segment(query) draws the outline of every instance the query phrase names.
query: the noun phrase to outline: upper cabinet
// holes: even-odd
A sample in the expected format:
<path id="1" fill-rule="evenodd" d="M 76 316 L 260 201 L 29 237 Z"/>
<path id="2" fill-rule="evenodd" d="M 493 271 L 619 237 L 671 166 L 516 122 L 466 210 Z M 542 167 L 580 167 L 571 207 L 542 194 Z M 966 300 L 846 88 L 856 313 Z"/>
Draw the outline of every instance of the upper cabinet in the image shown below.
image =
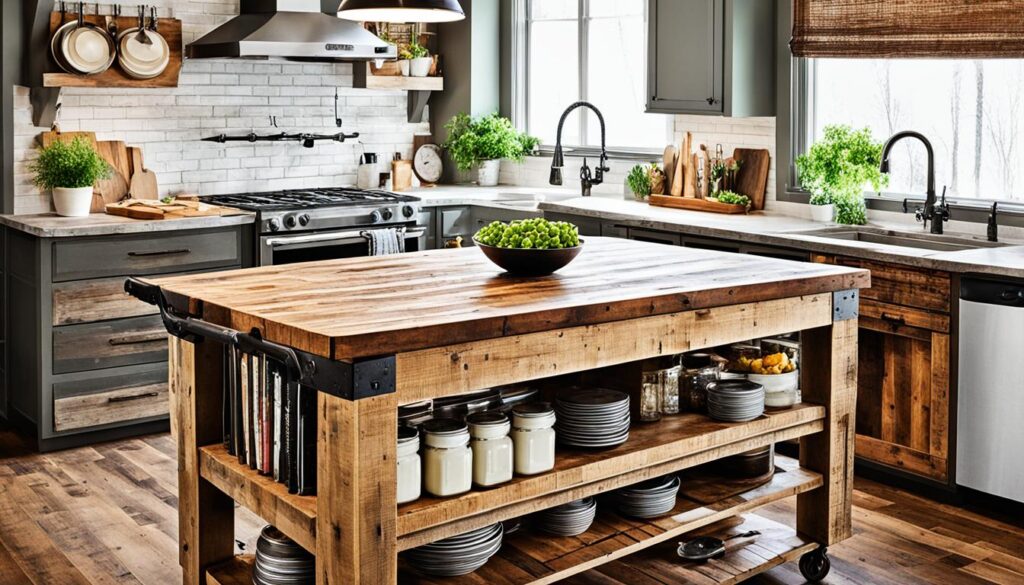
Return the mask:
<path id="1" fill-rule="evenodd" d="M 739 117 L 775 115 L 775 25 L 776 4 L 774 0 L 648 0 L 648 94 L 647 111 L 654 113 L 719 115 Z"/>

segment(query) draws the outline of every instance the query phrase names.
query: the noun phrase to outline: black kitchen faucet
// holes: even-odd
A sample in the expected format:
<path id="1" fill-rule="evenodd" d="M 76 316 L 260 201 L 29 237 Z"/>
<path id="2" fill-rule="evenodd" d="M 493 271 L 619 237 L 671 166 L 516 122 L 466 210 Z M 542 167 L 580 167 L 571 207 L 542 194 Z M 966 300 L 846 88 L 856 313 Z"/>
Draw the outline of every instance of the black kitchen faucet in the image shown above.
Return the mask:
<path id="1" fill-rule="evenodd" d="M 562 115 L 558 124 L 555 149 L 552 162 L 549 183 L 553 185 L 563 185 L 562 169 L 564 165 L 564 158 L 561 142 L 563 127 L 566 119 L 571 112 L 580 107 L 587 107 L 597 115 L 601 130 L 601 152 L 598 165 L 592 174 L 585 157 L 580 173 L 582 196 L 586 197 L 591 195 L 591 186 L 603 183 L 603 174 L 611 169 L 607 166 L 606 139 L 605 121 L 602 114 L 593 104 L 583 101 L 578 101 L 569 106 Z"/>
<path id="2" fill-rule="evenodd" d="M 923 222 L 925 227 L 931 222 L 930 230 L 931 234 L 943 234 L 943 223 L 950 220 L 950 210 L 945 198 L 945 190 L 944 190 L 941 203 L 937 203 L 936 196 L 934 162 L 934 152 L 931 143 L 923 134 L 913 131 L 902 131 L 893 135 L 884 145 L 881 157 L 880 172 L 889 174 L 890 170 L 889 156 L 894 144 L 905 138 L 916 138 L 924 144 L 927 154 L 927 174 L 926 199 L 923 208 L 916 209 L 916 216 L 918 220 Z"/>

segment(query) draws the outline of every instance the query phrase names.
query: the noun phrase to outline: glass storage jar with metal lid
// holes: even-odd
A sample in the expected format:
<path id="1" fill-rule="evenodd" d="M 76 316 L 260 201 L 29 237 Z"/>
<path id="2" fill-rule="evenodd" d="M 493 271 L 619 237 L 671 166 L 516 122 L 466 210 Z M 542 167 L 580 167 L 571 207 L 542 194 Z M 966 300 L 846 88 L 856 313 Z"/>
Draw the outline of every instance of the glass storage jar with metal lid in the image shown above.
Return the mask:
<path id="1" fill-rule="evenodd" d="M 473 483 L 483 487 L 493 486 L 511 480 L 513 475 L 513 440 L 508 436 L 511 426 L 508 417 L 498 412 L 481 412 L 470 415 L 466 420 L 469 426 L 473 456 Z"/>
<path id="2" fill-rule="evenodd" d="M 682 369 L 679 382 L 680 408 L 685 410 L 701 412 L 705 411 L 707 407 L 707 392 L 710 385 L 719 381 L 721 370 L 719 364 L 715 362 L 712 356 L 706 353 L 693 353 L 681 355 L 680 362 Z"/>
<path id="3" fill-rule="evenodd" d="M 397 460 L 397 502 L 401 504 L 414 501 L 420 497 L 422 480 L 421 469 L 421 462 L 419 452 L 420 443 L 419 432 L 414 428 L 399 424 L 398 431 Z"/>
<path id="4" fill-rule="evenodd" d="M 424 436 L 423 464 L 424 468 L 424 489 L 433 496 L 450 496 L 470 491 L 472 480 L 472 452 L 469 446 L 470 435 L 466 424 L 460 420 L 444 418 L 427 421 L 421 426 Z"/>
<path id="5" fill-rule="evenodd" d="M 514 447 L 514 472 L 523 475 L 532 475 L 549 471 L 554 468 L 555 456 L 555 431 L 553 427 L 556 419 L 554 411 L 548 403 L 539 402 L 516 405 L 512 411 L 513 417 L 511 435 Z"/>
<path id="6" fill-rule="evenodd" d="M 659 370 L 642 371 L 641 380 L 641 388 L 639 404 L 639 420 L 643 422 L 654 422 L 660 420 L 662 415 L 662 401 L 663 397 L 662 386 L 662 377 Z"/>

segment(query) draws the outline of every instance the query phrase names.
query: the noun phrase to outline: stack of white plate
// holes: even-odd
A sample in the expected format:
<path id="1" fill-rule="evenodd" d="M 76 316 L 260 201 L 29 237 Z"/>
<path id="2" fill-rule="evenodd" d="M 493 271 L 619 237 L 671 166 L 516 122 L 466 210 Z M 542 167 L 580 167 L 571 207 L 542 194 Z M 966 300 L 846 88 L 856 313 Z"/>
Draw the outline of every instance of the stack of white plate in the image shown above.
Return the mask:
<path id="1" fill-rule="evenodd" d="M 708 414 L 714 419 L 727 422 L 740 422 L 752 420 L 763 414 L 765 405 L 765 388 L 760 384 L 746 380 L 723 380 L 715 384 L 710 385 L 708 389 Z"/>
<path id="2" fill-rule="evenodd" d="M 501 522 L 489 526 L 409 550 L 405 554 L 413 568 L 425 574 L 435 576 L 457 576 L 470 573 L 482 567 L 502 547 L 503 529 Z"/>
<path id="3" fill-rule="evenodd" d="M 654 479 L 626 488 L 617 491 L 615 495 L 620 513 L 627 516 L 639 518 L 652 518 L 662 516 L 669 513 L 675 507 L 677 494 L 680 486 L 680 479 L 673 475 Z"/>
<path id="4" fill-rule="evenodd" d="M 551 534 L 562 536 L 573 536 L 581 534 L 587 531 L 595 519 L 597 506 L 596 501 L 591 497 L 571 502 L 567 504 L 546 510 L 537 514 L 535 520 L 535 526 L 540 529 Z"/>
<path id="5" fill-rule="evenodd" d="M 566 391 L 558 396 L 555 406 L 557 416 L 556 429 L 557 437 L 560 443 L 567 446 L 589 448 L 600 448 L 620 445 L 628 439 L 630 423 L 629 396 L 622 392 L 600 388 L 586 388 Z"/>

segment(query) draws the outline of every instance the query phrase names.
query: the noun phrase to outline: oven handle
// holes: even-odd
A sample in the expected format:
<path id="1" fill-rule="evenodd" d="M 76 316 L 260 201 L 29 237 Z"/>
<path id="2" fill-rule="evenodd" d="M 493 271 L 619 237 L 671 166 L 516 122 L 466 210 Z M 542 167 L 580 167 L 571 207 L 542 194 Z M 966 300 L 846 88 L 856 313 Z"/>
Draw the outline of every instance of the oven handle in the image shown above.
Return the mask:
<path id="1" fill-rule="evenodd" d="M 357 243 L 366 239 L 362 236 L 363 231 L 374 231 L 372 230 L 362 230 L 358 231 L 334 232 L 282 237 L 267 238 L 264 243 L 273 248 L 290 245 L 313 243 L 332 242 L 340 242 Z M 414 239 L 421 236 L 426 232 L 425 228 L 411 228 L 405 230 L 405 239 Z"/>

